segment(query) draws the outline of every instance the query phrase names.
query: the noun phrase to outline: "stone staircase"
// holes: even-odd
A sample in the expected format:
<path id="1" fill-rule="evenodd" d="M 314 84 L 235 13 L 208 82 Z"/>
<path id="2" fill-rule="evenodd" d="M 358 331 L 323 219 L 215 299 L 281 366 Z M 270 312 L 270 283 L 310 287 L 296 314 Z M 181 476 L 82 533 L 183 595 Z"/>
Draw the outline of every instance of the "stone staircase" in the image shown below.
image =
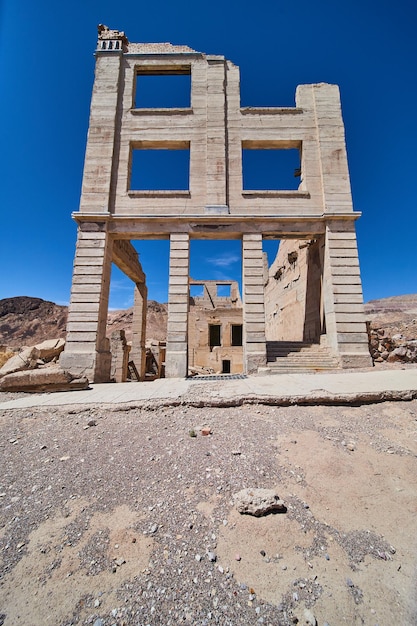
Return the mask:
<path id="1" fill-rule="evenodd" d="M 259 373 L 268 373 L 272 374 L 287 373 L 307 373 L 322 372 L 339 369 L 340 365 L 338 358 L 333 354 L 327 345 L 325 337 L 322 335 L 320 344 L 318 343 L 314 344 L 302 342 L 286 341 L 267 341 L 267 364 L 265 368 L 260 368 Z"/>

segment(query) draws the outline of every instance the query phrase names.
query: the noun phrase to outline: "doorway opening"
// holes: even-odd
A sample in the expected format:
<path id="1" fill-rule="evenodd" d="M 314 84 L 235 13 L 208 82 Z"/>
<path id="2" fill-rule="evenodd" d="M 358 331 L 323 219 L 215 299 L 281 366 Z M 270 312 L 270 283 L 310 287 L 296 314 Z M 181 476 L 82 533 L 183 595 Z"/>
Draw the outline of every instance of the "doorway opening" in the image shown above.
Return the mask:
<path id="1" fill-rule="evenodd" d="M 222 374 L 230 374 L 231 372 L 231 364 L 230 360 L 226 359 L 223 359 L 222 362 Z"/>

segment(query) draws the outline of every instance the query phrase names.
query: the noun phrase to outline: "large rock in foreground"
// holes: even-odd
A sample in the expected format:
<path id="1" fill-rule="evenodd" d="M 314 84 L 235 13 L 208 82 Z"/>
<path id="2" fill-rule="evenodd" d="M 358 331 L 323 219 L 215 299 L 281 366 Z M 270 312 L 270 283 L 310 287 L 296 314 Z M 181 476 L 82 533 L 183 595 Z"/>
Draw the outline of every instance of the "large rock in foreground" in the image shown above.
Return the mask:
<path id="1" fill-rule="evenodd" d="M 0 377 L 23 370 L 32 369 L 36 367 L 40 354 L 36 347 L 26 347 L 17 354 L 11 357 L 0 369 Z"/>
<path id="2" fill-rule="evenodd" d="M 285 513 L 287 509 L 283 501 L 279 497 L 274 490 L 268 489 L 256 488 L 254 489 L 248 488 L 240 491 L 233 496 L 236 508 L 241 514 L 247 514 L 259 517 L 274 512 L 278 512 Z"/>
<path id="3" fill-rule="evenodd" d="M 6 392 L 39 392 L 66 391 L 83 389 L 87 389 L 89 385 L 88 379 L 84 377 L 78 378 L 69 372 L 56 367 L 48 367 L 40 369 L 22 371 L 9 374 L 0 379 L 0 391 Z"/>
<path id="4" fill-rule="evenodd" d="M 24 347 L 21 351 L 10 358 L 0 369 L 0 377 L 23 370 L 34 369 L 51 361 L 57 359 L 64 348 L 66 340 L 58 338 L 59 339 L 50 339 L 31 347 Z"/>

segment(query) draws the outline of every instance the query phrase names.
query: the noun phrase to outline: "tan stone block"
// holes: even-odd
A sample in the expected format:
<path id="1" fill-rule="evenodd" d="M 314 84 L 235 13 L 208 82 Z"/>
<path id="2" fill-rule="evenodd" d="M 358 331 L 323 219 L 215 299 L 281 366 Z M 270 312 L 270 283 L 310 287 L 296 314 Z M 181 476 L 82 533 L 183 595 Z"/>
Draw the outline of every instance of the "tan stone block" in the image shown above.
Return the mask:
<path id="1" fill-rule="evenodd" d="M 330 260 L 332 266 L 341 266 L 352 267 L 359 266 L 359 262 L 357 256 L 350 258 L 345 257 L 341 258 L 337 257 L 331 258 L 331 262 Z"/>
<path id="2" fill-rule="evenodd" d="M 337 340 L 340 344 L 347 343 L 362 343 L 368 345 L 368 338 L 367 333 L 363 332 L 364 333 L 356 332 L 337 332 Z"/>
<path id="3" fill-rule="evenodd" d="M 67 329 L 67 333 L 71 332 L 92 332 L 97 333 L 97 321 L 77 321 L 68 321 L 66 329 Z"/>
<path id="4" fill-rule="evenodd" d="M 97 337 L 97 333 L 89 331 L 84 331 L 78 330 L 80 331 L 72 331 L 67 334 L 67 343 L 78 342 L 82 343 L 87 342 L 94 342 Z"/>
<path id="5" fill-rule="evenodd" d="M 361 285 L 361 279 L 359 275 L 357 276 L 353 276 L 349 275 L 347 276 L 341 275 L 337 275 L 332 277 L 332 280 L 333 284 L 337 285 L 346 284 L 352 284 Z"/>
<path id="6" fill-rule="evenodd" d="M 329 253 L 331 258 L 353 258 L 357 259 L 358 255 L 356 247 L 354 248 L 343 248 L 337 247 L 339 248 L 330 247 Z"/>

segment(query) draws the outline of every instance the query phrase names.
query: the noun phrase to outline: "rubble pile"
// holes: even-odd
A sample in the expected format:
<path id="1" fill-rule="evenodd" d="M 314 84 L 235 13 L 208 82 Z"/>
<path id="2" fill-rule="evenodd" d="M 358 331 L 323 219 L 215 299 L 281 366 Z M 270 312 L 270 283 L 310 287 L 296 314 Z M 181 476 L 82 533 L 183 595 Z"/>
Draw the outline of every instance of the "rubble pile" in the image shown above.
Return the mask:
<path id="1" fill-rule="evenodd" d="M 386 362 L 391 363 L 396 362 L 413 363 L 417 363 L 417 339 L 407 339 L 403 334 L 399 333 L 389 336 L 384 329 L 379 328 L 377 329 L 370 329 L 369 334 L 369 343 L 371 356 L 375 364 Z"/>
<path id="2" fill-rule="evenodd" d="M 12 392 L 21 391 L 37 392 L 48 391 L 62 391 L 76 389 L 88 389 L 89 382 L 87 378 L 73 375 L 69 372 L 60 369 L 58 362 L 60 353 L 64 350 L 65 339 L 58 338 L 43 341 L 35 346 L 24 348 L 10 358 L 0 369 L 0 391 L 8 391 Z"/>

